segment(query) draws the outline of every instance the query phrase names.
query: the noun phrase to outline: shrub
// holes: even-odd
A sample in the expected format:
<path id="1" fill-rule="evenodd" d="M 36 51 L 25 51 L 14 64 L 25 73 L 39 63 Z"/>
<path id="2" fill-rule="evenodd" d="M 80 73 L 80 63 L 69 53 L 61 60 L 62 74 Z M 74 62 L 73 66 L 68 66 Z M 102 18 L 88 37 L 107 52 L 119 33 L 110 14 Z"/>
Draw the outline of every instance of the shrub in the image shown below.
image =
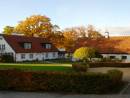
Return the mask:
<path id="1" fill-rule="evenodd" d="M 89 64 L 82 62 L 77 62 L 73 64 L 72 63 L 72 68 L 76 71 L 82 72 L 86 72 L 89 67 Z"/>
<path id="2" fill-rule="evenodd" d="M 111 80 L 111 84 L 110 88 L 112 92 L 119 91 L 123 89 L 125 87 L 123 87 L 126 83 L 124 85 L 124 82 L 122 82 L 123 72 L 122 72 L 118 70 L 114 70 L 116 69 L 113 70 L 109 70 L 107 73 L 112 81 Z M 113 90 L 113 88 L 114 88 L 114 89 Z"/>
<path id="3" fill-rule="evenodd" d="M 89 63 L 90 67 L 120 67 L 125 68 L 126 67 L 130 67 L 130 63 L 126 63 L 118 62 L 96 62 L 92 63 L 93 62 Z"/>
<path id="4" fill-rule="evenodd" d="M 120 77 L 120 79 L 115 79 L 115 80 L 113 79 L 117 77 L 119 78 L 118 74 L 121 74 L 117 71 L 111 72 L 111 71 L 106 74 L 100 73 L 88 73 L 84 72 L 80 73 L 73 72 L 69 73 L 65 72 L 46 72 L 48 71 L 42 72 L 27 72 L 16 70 L 0 70 L 0 89 L 12 90 L 29 91 L 43 91 L 48 92 L 46 91 L 58 92 L 62 92 L 77 93 L 100 94 L 107 93 L 111 91 L 111 89 L 113 89 L 119 85 L 114 82 L 122 81 Z M 114 75 L 111 74 L 114 73 Z"/>
<path id="5" fill-rule="evenodd" d="M 1 62 L 8 63 L 10 63 L 14 62 L 14 59 L 12 55 L 2 55 L 1 58 Z"/>
<path id="6" fill-rule="evenodd" d="M 120 83 L 120 81 L 121 81 L 123 76 L 123 72 L 119 71 L 120 70 L 112 69 L 114 70 L 110 70 L 107 72 L 111 79 L 113 79 L 113 83 L 116 84 L 116 83 Z"/>

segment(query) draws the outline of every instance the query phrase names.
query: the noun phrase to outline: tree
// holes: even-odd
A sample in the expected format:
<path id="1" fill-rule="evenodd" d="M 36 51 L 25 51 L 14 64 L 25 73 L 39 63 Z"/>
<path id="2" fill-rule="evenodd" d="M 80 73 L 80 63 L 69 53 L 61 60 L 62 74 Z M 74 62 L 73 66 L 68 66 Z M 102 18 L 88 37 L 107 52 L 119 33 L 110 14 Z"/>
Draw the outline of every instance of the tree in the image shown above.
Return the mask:
<path id="1" fill-rule="evenodd" d="M 62 32 L 60 31 L 56 31 L 52 37 L 50 39 L 53 44 L 58 48 L 64 48 L 64 37 Z"/>
<path id="2" fill-rule="evenodd" d="M 63 31 L 68 32 L 75 32 L 75 34 L 76 34 L 78 38 L 84 38 L 95 39 L 102 38 L 103 37 L 101 33 L 95 29 L 96 28 L 92 25 L 88 25 L 87 27 L 85 26 L 74 27 L 68 28 Z"/>
<path id="3" fill-rule="evenodd" d="M 16 32 L 21 33 L 27 36 L 34 36 L 34 35 L 38 36 L 49 37 L 52 29 L 52 25 L 49 18 L 45 16 L 39 15 L 35 15 L 31 16 L 27 18 L 25 19 L 27 20 L 22 21 L 16 26 L 15 31 Z"/>
<path id="4" fill-rule="evenodd" d="M 76 59 L 82 60 L 86 60 L 90 59 L 91 61 L 91 58 L 95 57 L 95 52 L 97 51 L 93 48 L 86 47 L 82 47 L 78 49 L 74 52 L 73 58 L 74 57 Z"/>
<path id="5" fill-rule="evenodd" d="M 66 49 L 67 50 L 72 49 L 70 48 L 74 47 L 76 41 L 78 37 L 76 33 L 72 31 L 65 31 L 63 32 L 64 40 L 64 46 Z"/>
<path id="6" fill-rule="evenodd" d="M 77 33 L 78 31 L 79 37 L 83 37 L 83 38 L 87 37 L 87 30 L 85 26 L 81 26 L 76 28 L 77 30 L 76 29 Z"/>
<path id="7" fill-rule="evenodd" d="M 14 31 L 14 27 L 9 26 L 5 26 L 4 29 L 3 33 L 9 35 L 11 35 Z"/>
<path id="8" fill-rule="evenodd" d="M 88 38 L 92 39 L 96 39 L 104 37 L 100 34 L 102 33 L 100 33 L 97 31 L 96 31 L 94 26 L 92 25 L 88 25 L 87 30 L 88 34 Z"/>

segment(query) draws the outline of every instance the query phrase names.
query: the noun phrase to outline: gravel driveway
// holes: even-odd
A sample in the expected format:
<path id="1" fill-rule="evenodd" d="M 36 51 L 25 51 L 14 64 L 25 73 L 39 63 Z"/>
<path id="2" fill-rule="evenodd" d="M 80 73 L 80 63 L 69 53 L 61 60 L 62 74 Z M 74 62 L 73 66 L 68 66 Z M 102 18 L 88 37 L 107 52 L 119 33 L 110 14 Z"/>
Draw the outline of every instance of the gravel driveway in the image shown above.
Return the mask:
<path id="1" fill-rule="evenodd" d="M 101 72 L 106 73 L 108 70 L 115 69 L 119 70 L 123 72 L 123 80 L 126 81 L 130 82 L 130 68 L 120 68 L 106 67 L 102 67 L 98 68 L 90 68 L 89 67 L 88 72 Z"/>

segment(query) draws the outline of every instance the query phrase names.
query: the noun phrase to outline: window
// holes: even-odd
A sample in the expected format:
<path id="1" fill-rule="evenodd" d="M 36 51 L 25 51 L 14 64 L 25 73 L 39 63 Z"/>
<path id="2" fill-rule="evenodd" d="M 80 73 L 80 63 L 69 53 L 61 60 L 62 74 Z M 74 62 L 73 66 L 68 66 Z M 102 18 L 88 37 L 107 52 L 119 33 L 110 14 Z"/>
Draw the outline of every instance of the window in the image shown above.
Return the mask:
<path id="1" fill-rule="evenodd" d="M 51 44 L 46 44 L 46 49 L 51 49 Z"/>
<path id="2" fill-rule="evenodd" d="M 46 49 L 51 49 L 51 44 L 46 44 Z"/>
<path id="3" fill-rule="evenodd" d="M 25 59 L 25 54 L 21 54 L 21 59 Z"/>
<path id="4" fill-rule="evenodd" d="M 29 56 L 31 60 L 33 58 L 33 54 L 31 54 Z"/>
<path id="5" fill-rule="evenodd" d="M 51 43 L 43 43 L 41 44 L 43 48 L 47 49 L 51 49 L 51 45 L 52 47 Z"/>
<path id="6" fill-rule="evenodd" d="M 55 51 L 54 53 L 53 51 L 53 57 L 57 56 L 56 55 Z"/>
<path id="7" fill-rule="evenodd" d="M 3 44 L 1 45 L 0 46 L 0 50 L 5 50 L 5 45 Z"/>
<path id="8" fill-rule="evenodd" d="M 2 50 L 2 45 L 0 45 L 0 50 Z"/>
<path id="9" fill-rule="evenodd" d="M 2 50 L 5 50 L 5 45 L 2 45 Z"/>
<path id="10" fill-rule="evenodd" d="M 110 59 L 115 59 L 115 56 L 110 56 Z"/>
<path id="11" fill-rule="evenodd" d="M 47 59 L 48 57 L 48 53 L 47 52 L 45 56 L 46 56 Z"/>
<path id="12" fill-rule="evenodd" d="M 124 60 L 127 59 L 127 56 L 122 56 L 123 61 Z"/>
<path id="13" fill-rule="evenodd" d="M 0 34 L 0 40 L 2 40 L 2 36 Z"/>
<path id="14" fill-rule="evenodd" d="M 24 43 L 24 49 L 31 49 L 31 43 Z"/>

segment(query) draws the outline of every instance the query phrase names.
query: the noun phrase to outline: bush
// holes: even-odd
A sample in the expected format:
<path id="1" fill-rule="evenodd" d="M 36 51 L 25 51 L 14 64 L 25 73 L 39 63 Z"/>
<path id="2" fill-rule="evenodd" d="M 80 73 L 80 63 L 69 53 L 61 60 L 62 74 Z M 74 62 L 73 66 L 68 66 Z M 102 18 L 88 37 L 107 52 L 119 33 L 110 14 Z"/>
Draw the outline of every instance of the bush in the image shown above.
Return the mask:
<path id="1" fill-rule="evenodd" d="M 72 63 L 72 68 L 76 71 L 82 72 L 86 72 L 88 69 L 89 68 L 89 64 L 81 62 L 77 62 L 73 64 Z"/>
<path id="2" fill-rule="evenodd" d="M 118 62 L 96 62 L 92 63 L 93 62 L 89 63 L 89 64 L 91 68 L 96 67 L 120 67 L 125 68 L 126 67 L 130 67 L 130 63 L 126 63 Z"/>
<path id="3" fill-rule="evenodd" d="M 119 83 L 119 85 L 121 81 L 123 76 L 123 72 L 122 72 L 118 70 L 112 69 L 114 70 L 110 70 L 107 72 L 111 79 L 113 79 L 113 82 L 114 84 Z"/>
<path id="4" fill-rule="evenodd" d="M 123 81 L 122 80 L 121 77 L 119 79 L 120 73 L 121 72 L 115 71 L 110 71 L 106 74 L 100 73 L 88 73 L 84 72 L 80 73 L 72 72 L 73 73 L 61 72 L 46 72 L 48 71 L 42 72 L 27 72 L 16 70 L 0 70 L 0 89 L 5 90 L 11 90 L 30 91 L 43 91 L 48 92 L 46 91 L 58 92 L 62 92 L 77 93 L 100 94 L 104 94 L 112 91 L 110 90 L 113 89 L 114 89 L 119 86 L 118 83 Z"/>
<path id="5" fill-rule="evenodd" d="M 107 73 L 111 79 L 112 81 L 111 80 L 111 84 L 110 88 L 112 92 L 119 91 L 123 89 L 126 84 L 125 82 L 122 82 L 123 72 L 122 72 L 118 70 L 114 70 L 116 69 L 113 70 L 109 70 Z M 114 90 L 113 88 L 114 86 Z"/>
<path id="6" fill-rule="evenodd" d="M 14 60 L 13 56 L 9 55 L 3 55 L 0 57 L 1 59 L 0 58 L 1 62 L 6 63 L 10 63 L 14 62 Z"/>

